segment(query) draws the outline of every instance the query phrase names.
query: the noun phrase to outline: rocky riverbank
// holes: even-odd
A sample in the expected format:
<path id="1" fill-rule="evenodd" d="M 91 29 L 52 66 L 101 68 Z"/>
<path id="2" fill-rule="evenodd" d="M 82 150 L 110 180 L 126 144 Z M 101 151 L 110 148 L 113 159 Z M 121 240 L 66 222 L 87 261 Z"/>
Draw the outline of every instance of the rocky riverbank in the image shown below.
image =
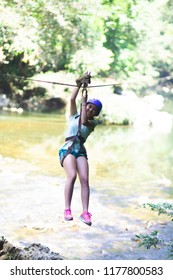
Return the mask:
<path id="1" fill-rule="evenodd" d="M 0 260 L 62 260 L 63 258 L 57 253 L 53 252 L 47 247 L 40 244 L 32 243 L 34 244 L 29 244 L 23 248 L 21 248 L 17 247 L 10 243 L 3 237 L 2 237 L 0 241 Z"/>
<path id="2" fill-rule="evenodd" d="M 172 126 L 173 120 L 173 116 L 166 112 L 161 111 L 164 105 L 164 97 L 153 92 L 148 95 L 144 97 L 139 97 L 132 91 L 122 91 L 120 95 L 112 92 L 112 88 L 107 89 L 107 92 L 104 88 L 100 88 L 99 93 L 89 88 L 89 96 L 91 94 L 93 98 L 98 98 L 102 101 L 103 105 L 103 109 L 99 117 L 99 121 L 103 124 L 129 125 L 140 126 L 150 126 L 155 127 L 161 129 L 168 129 Z M 31 91 L 28 98 L 24 100 L 16 100 L 12 100 L 8 99 L 5 95 L 0 95 L 0 108 L 5 111 L 21 114 L 24 112 L 45 112 L 49 113 L 54 112 L 61 112 L 65 113 L 68 109 L 67 105 L 70 92 L 62 92 L 54 96 L 38 96 Z"/>

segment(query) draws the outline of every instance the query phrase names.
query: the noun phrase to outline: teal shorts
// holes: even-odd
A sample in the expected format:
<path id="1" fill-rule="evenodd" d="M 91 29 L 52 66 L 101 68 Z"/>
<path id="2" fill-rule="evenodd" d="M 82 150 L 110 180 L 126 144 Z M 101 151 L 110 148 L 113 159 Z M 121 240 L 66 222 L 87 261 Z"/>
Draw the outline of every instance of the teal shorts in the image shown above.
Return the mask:
<path id="1" fill-rule="evenodd" d="M 78 151 L 74 151 L 73 148 L 68 152 L 68 154 L 72 154 L 76 159 L 81 156 L 83 156 L 87 159 L 88 159 L 86 150 L 85 149 L 81 149 Z M 62 163 L 62 160 L 65 155 L 66 155 L 67 151 L 67 149 L 60 149 L 59 151 L 59 155 L 60 163 Z"/>

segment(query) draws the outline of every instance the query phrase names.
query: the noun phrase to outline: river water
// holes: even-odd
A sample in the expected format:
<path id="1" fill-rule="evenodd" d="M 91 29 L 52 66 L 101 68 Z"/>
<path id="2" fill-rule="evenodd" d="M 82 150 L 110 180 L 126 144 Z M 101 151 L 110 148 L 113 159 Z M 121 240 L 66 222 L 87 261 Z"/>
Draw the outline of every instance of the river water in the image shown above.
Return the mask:
<path id="1" fill-rule="evenodd" d="M 155 213 L 140 206 L 144 203 L 151 202 L 155 203 L 162 202 L 172 202 L 173 196 L 173 129 L 167 130 L 157 130 L 152 127 L 110 126 L 99 125 L 86 143 L 90 166 L 90 184 L 91 188 L 90 211 L 93 216 L 93 225 L 89 227 L 78 220 L 82 210 L 80 199 L 80 185 L 78 179 L 75 186 L 72 207 L 74 220 L 66 223 L 63 219 L 64 202 L 63 197 L 65 178 L 64 171 L 58 160 L 58 150 L 64 140 L 64 135 L 66 124 L 65 115 L 27 114 L 20 115 L 1 113 L 0 118 L 0 182 L 1 186 L 0 201 L 0 224 L 1 230 L 0 234 L 13 243 L 20 246 L 24 246 L 29 243 L 36 242 L 47 246 L 52 250 L 59 253 L 67 259 L 168 259 L 168 252 L 163 243 L 159 248 L 152 248 L 148 250 L 139 246 L 135 234 L 148 234 L 155 229 L 159 229 L 159 237 L 167 242 L 171 240 L 173 228 L 169 218 L 163 215 L 159 216 Z"/>

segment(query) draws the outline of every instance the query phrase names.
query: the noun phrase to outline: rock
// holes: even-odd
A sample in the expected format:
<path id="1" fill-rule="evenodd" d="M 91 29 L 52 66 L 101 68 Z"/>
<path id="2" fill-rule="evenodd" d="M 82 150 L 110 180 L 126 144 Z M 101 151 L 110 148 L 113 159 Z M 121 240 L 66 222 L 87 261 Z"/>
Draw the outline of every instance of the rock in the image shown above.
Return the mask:
<path id="1" fill-rule="evenodd" d="M 49 248 L 40 244 L 35 244 L 37 243 L 30 244 L 26 247 L 22 248 L 18 248 L 11 244 L 6 240 L 5 240 L 3 236 L 0 241 L 0 260 L 60 260 L 64 259 L 58 254 L 60 253 L 51 252 Z"/>
<path id="2" fill-rule="evenodd" d="M 42 111 L 45 112 L 50 112 L 58 110 L 63 108 L 67 105 L 66 104 L 64 100 L 60 98 L 54 98 L 56 97 L 48 99 L 47 99 L 43 101 L 42 106 Z"/>
<path id="3" fill-rule="evenodd" d="M 9 100 L 6 96 L 5 94 L 0 94 L 0 108 L 2 108 L 6 106 L 8 106 L 9 102 Z"/>

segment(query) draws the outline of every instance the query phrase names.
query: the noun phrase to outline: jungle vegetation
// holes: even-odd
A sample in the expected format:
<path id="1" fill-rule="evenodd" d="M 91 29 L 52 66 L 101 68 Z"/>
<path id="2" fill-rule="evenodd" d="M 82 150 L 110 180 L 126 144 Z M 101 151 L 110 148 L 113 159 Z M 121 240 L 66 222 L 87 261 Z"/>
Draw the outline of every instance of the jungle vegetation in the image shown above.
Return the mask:
<path id="1" fill-rule="evenodd" d="M 16 77 L 33 77 L 36 73 L 57 72 L 62 71 L 81 74 L 87 69 L 92 69 L 92 73 L 98 77 L 102 78 L 109 77 L 113 79 L 138 79 L 141 88 L 160 81 L 160 79 L 171 78 L 173 67 L 173 46 L 172 42 L 173 34 L 173 2 L 169 0 L 88 0 L 87 2 L 80 0 L 28 0 L 24 1 L 18 0 L 1 0 L 0 9 L 0 92 L 4 93 L 10 97 L 15 93 L 26 89 L 28 81 L 24 79 L 16 79 Z"/>

